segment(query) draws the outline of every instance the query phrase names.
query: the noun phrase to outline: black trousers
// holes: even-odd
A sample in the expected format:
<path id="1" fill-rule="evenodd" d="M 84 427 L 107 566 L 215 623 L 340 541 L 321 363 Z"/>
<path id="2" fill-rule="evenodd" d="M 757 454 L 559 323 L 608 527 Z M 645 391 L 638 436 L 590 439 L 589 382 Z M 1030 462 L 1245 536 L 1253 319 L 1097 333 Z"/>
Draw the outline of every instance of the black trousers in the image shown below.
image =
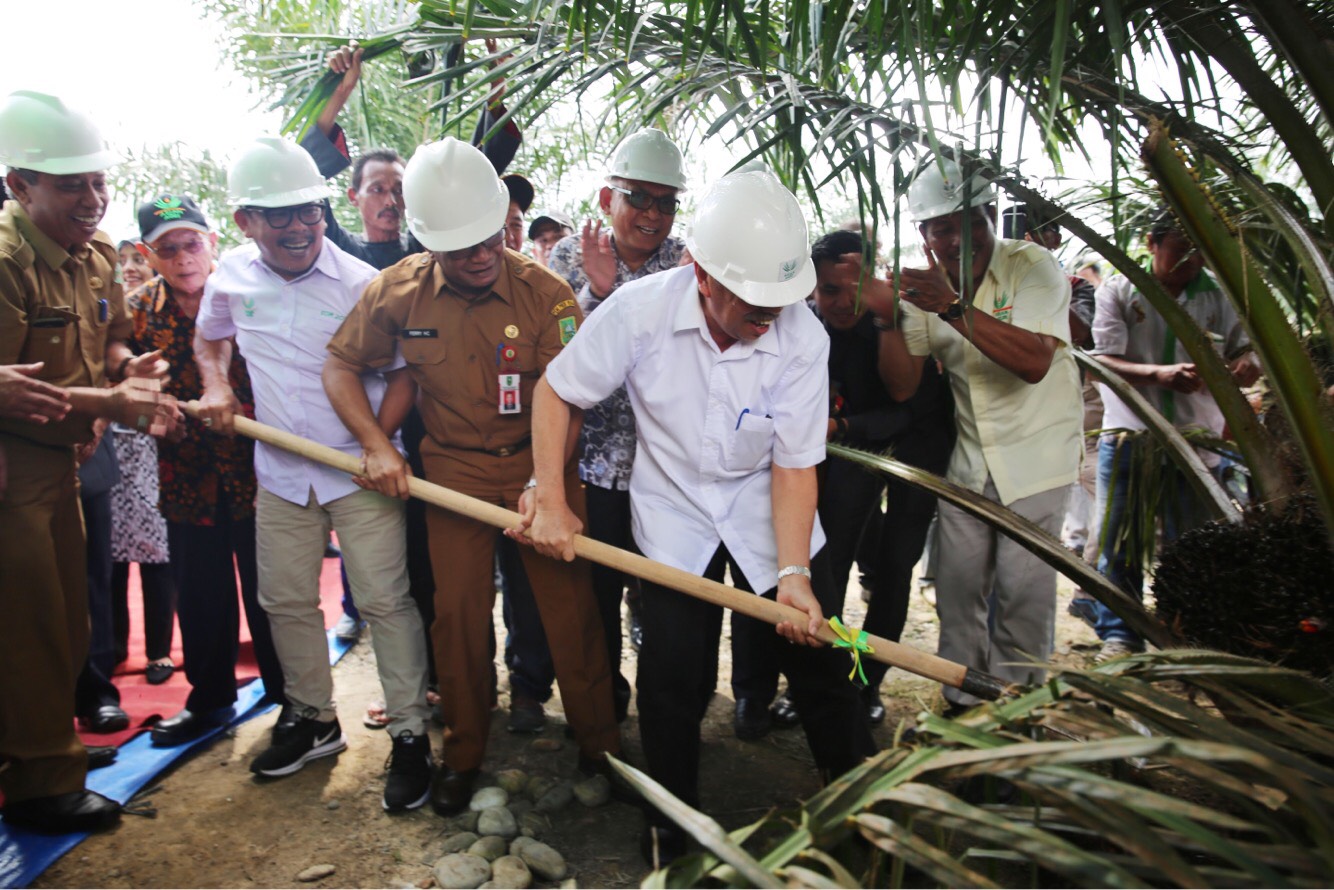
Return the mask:
<path id="1" fill-rule="evenodd" d="M 686 803 L 699 807 L 700 722 L 714 687 L 723 608 L 646 581 L 642 585 L 643 633 L 637 684 L 641 734 L 649 774 Z M 857 765 L 876 750 L 856 688 L 848 681 L 849 659 L 847 652 L 826 647 L 816 648 L 789 644 L 767 623 L 734 614 L 733 628 L 742 627 L 752 638 L 751 654 L 776 665 L 785 674 L 817 766 L 828 776 L 838 775 Z M 717 549 L 704 576 L 720 582 L 729 563 L 736 587 L 750 591 L 748 583 L 724 547 Z M 813 586 L 824 607 L 830 592 L 827 558 L 822 550 L 812 561 Z M 775 599 L 775 588 L 763 595 Z"/>
<path id="2" fill-rule="evenodd" d="M 121 698 L 118 690 L 110 680 L 116 664 L 111 594 L 111 496 L 108 490 L 95 494 L 80 494 L 86 532 L 88 595 L 90 630 L 88 657 L 76 682 L 75 697 L 75 714 L 90 717 L 99 707 L 120 704 Z"/>
<path id="3" fill-rule="evenodd" d="M 285 703 L 282 671 L 273 643 L 267 615 L 259 604 L 256 556 L 255 519 L 233 520 L 226 505 L 220 505 L 213 526 L 168 522 L 170 558 L 178 593 L 178 615 L 181 631 L 185 673 L 192 686 L 185 708 L 198 713 L 228 706 L 237 701 L 235 669 L 239 651 L 239 613 L 236 580 L 240 575 L 240 594 L 267 698 L 279 704 Z"/>
<path id="4" fill-rule="evenodd" d="M 145 654 L 149 662 L 170 657 L 172 643 L 175 593 L 170 564 L 138 563 L 143 599 Z M 129 619 L 128 594 L 129 563 L 117 562 L 113 564 L 111 586 L 116 663 L 124 662 L 128 656 Z"/>
<path id="5" fill-rule="evenodd" d="M 618 720 L 624 719 L 631 699 L 630 684 L 620 671 L 623 647 L 621 605 L 626 584 L 638 586 L 638 579 L 606 566 L 594 564 L 592 568 L 592 583 L 603 627 L 613 684 L 613 701 Z M 589 484 L 585 488 L 588 517 L 588 534 L 591 538 L 625 550 L 636 551 L 633 540 L 629 492 L 602 488 Z"/>

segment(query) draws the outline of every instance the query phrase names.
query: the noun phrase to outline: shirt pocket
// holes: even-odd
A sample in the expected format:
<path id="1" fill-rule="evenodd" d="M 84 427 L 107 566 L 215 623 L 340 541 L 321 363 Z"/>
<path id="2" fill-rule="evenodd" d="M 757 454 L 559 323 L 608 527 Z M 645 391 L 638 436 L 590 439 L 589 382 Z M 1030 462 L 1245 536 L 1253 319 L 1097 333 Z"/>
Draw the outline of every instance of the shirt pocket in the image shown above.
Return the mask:
<path id="1" fill-rule="evenodd" d="M 28 331 L 20 362 L 25 363 L 45 362 L 42 378 L 48 380 L 59 380 L 71 374 L 81 359 L 79 347 L 79 314 L 68 309 L 44 306 L 36 308 L 28 320 Z"/>
<path id="2" fill-rule="evenodd" d="M 425 366 L 433 366 L 441 364 L 448 357 L 445 342 L 438 338 L 400 338 L 399 343 L 400 350 L 404 360 L 408 365 Z"/>
<path id="3" fill-rule="evenodd" d="M 730 438 L 727 455 L 724 464 L 725 469 L 735 472 L 748 472 L 760 469 L 768 464 L 772 454 L 774 435 L 774 423 L 773 418 L 747 412 L 740 419 Z"/>

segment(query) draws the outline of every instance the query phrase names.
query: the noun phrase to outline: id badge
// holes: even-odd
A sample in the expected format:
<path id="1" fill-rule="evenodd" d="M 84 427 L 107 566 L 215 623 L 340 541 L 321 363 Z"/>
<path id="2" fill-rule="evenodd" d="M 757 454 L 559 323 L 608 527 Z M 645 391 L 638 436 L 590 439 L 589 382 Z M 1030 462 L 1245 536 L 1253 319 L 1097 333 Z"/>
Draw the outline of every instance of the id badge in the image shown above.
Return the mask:
<path id="1" fill-rule="evenodd" d="M 498 410 L 501 415 L 520 414 L 522 410 L 520 400 L 520 375 L 516 373 L 503 373 L 498 376 L 499 384 L 499 399 Z"/>

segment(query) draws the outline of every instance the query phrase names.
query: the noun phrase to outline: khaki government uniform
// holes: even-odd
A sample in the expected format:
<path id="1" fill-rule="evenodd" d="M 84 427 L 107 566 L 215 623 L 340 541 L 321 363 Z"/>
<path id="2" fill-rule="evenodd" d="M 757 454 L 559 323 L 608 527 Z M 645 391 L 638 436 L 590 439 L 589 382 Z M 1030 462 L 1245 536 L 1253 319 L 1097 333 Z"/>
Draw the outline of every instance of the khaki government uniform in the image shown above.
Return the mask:
<path id="1" fill-rule="evenodd" d="M 71 417 L 59 423 L 37 424 L 0 419 L 0 445 L 8 462 L 8 486 L 0 500 L 0 606 L 8 630 L 0 652 L 0 760 L 9 764 L 0 774 L 0 790 L 9 802 L 82 790 L 86 774 L 86 751 L 74 731 L 74 684 L 85 659 L 89 639 L 85 538 L 78 496 L 74 444 L 92 439 L 90 419 Z M 71 253 L 40 232 L 14 200 L 0 210 L 0 364 L 45 363 L 39 378 L 61 387 L 100 387 L 105 379 L 105 350 L 109 339 L 125 339 L 131 327 L 123 296 L 115 245 L 100 231 L 92 243 Z"/>
<path id="2" fill-rule="evenodd" d="M 542 372 L 577 328 L 582 317 L 567 283 L 523 255 L 506 250 L 500 276 L 489 295 L 470 301 L 451 287 L 430 254 L 414 255 L 387 269 L 370 284 L 327 348 L 334 356 L 363 368 L 384 368 L 400 350 L 419 389 L 418 406 L 428 433 L 421 446 L 427 480 L 513 511 L 532 472 L 531 417 L 533 391 Z M 431 562 L 436 582 L 436 617 L 431 630 L 446 726 L 445 763 L 459 771 L 478 767 L 483 760 L 490 719 L 492 669 L 488 638 L 495 593 L 493 566 L 497 529 L 442 509 L 427 507 Z M 520 550 L 548 640 L 566 714 L 585 755 L 619 751 L 619 735 L 612 704 L 611 676 L 588 563 L 551 560 L 524 546 Z M 500 373 L 518 373 L 520 413 L 500 414 Z M 571 508 L 586 523 L 576 461 L 570 460 L 564 477 Z"/>

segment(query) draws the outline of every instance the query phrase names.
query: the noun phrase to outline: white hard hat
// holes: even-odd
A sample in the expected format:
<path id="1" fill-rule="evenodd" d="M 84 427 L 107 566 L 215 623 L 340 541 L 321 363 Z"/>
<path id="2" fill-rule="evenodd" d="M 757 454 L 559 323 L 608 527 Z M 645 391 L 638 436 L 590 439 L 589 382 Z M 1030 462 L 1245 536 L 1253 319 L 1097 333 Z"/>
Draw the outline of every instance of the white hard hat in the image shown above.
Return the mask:
<path id="1" fill-rule="evenodd" d="M 682 153 L 675 143 L 663 131 L 653 128 L 643 128 L 625 138 L 617 147 L 609 158 L 607 176 L 659 184 L 682 190 L 687 187 Z"/>
<path id="2" fill-rule="evenodd" d="M 426 249 L 432 251 L 460 250 L 475 245 L 500 232 L 508 214 L 510 193 L 497 175 L 495 168 L 479 149 L 452 137 L 419 146 L 406 165 L 403 180 L 403 192 L 408 226 L 411 232 Z"/>
<path id="3" fill-rule="evenodd" d="M 923 223 L 931 219 L 956 213 L 964 209 L 964 181 L 958 166 L 953 160 L 941 158 L 932 160 L 918 175 L 908 188 L 907 195 L 910 217 L 914 223 Z M 996 202 L 997 195 L 993 184 L 974 173 L 971 184 L 971 208 Z"/>
<path id="4" fill-rule="evenodd" d="M 57 175 L 97 172 L 119 163 L 122 159 L 108 149 L 98 129 L 85 114 L 70 109 L 57 97 L 33 91 L 16 91 L 7 96 L 0 106 L 0 165 Z"/>
<path id="5" fill-rule="evenodd" d="M 228 198 L 232 205 L 265 208 L 291 207 L 331 197 L 333 193 L 310 155 L 292 141 L 278 137 L 267 136 L 256 138 L 232 162 L 228 171 Z"/>
<path id="6" fill-rule="evenodd" d="M 685 241 L 694 260 L 729 290 L 750 305 L 775 308 L 790 305 L 807 297 L 815 287 L 816 277 L 810 254 L 806 222 L 794 196 L 770 172 L 752 171 L 729 174 L 714 184 L 701 200 Z"/>

